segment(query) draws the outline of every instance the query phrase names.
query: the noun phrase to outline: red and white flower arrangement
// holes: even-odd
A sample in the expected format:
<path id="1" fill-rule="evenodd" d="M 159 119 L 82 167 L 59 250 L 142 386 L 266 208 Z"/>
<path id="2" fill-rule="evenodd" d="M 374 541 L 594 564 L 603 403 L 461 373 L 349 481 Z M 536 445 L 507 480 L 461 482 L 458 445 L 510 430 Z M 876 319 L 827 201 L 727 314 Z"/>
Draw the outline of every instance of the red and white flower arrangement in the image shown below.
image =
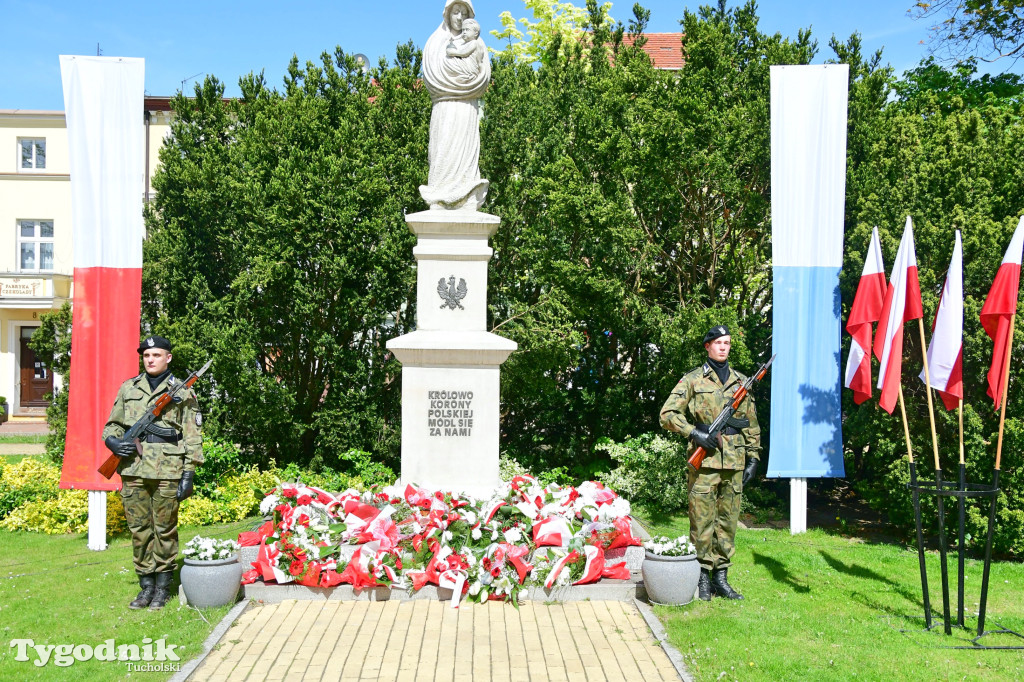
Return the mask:
<path id="1" fill-rule="evenodd" d="M 355 587 L 394 586 L 416 591 L 429 584 L 451 591 L 454 606 L 463 598 L 471 601 L 508 600 L 517 605 L 520 591 L 532 585 L 555 586 L 586 584 L 603 578 L 628 579 L 626 563 L 606 564 L 605 550 L 642 544 L 632 533 L 629 502 L 599 482 L 586 482 L 577 487 L 551 485 L 544 487 L 530 476 L 519 476 L 500 486 L 485 500 L 448 492 L 426 490 L 411 484 L 367 491 L 349 490 L 336 494 L 298 483 L 283 483 L 266 495 L 260 509 L 269 518 L 258 530 L 238 536 L 242 546 L 259 546 L 258 556 L 242 582 L 263 581 L 325 587 L 346 583 Z"/>

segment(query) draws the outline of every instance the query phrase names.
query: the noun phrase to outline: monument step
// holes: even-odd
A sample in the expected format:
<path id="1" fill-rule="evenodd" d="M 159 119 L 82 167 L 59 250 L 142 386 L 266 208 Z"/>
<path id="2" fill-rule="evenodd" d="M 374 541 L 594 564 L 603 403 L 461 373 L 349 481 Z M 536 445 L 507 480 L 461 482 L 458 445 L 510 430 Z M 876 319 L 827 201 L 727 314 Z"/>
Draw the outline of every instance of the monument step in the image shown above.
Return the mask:
<path id="1" fill-rule="evenodd" d="M 257 582 L 244 587 L 244 598 L 263 603 L 278 603 L 288 600 L 329 601 L 382 601 L 395 600 L 399 601 L 430 600 L 450 601 L 452 590 L 428 585 L 415 592 L 401 588 L 377 587 L 356 589 L 349 585 L 341 585 L 331 588 L 310 587 L 291 583 L 282 585 Z M 605 579 L 586 585 L 557 587 L 550 589 L 536 586 L 528 588 L 521 596 L 523 601 L 559 602 L 592 601 L 630 601 L 634 599 L 647 600 L 647 595 L 639 573 L 632 573 L 630 580 L 615 580 Z"/>

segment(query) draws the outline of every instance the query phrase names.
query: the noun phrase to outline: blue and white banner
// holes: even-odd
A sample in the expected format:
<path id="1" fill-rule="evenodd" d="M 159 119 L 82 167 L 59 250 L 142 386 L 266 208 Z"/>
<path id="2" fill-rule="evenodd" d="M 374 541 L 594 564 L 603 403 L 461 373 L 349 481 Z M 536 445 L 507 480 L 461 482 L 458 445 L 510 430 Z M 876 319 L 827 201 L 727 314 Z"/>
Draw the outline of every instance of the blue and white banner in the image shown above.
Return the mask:
<path id="1" fill-rule="evenodd" d="M 778 355 L 772 368 L 771 414 L 771 439 L 767 477 L 807 478 L 844 476 L 841 425 L 841 306 L 839 279 L 843 256 L 847 113 L 849 72 L 847 64 L 816 66 L 771 66 L 772 228 L 774 284 L 773 305 L 773 352 Z"/>

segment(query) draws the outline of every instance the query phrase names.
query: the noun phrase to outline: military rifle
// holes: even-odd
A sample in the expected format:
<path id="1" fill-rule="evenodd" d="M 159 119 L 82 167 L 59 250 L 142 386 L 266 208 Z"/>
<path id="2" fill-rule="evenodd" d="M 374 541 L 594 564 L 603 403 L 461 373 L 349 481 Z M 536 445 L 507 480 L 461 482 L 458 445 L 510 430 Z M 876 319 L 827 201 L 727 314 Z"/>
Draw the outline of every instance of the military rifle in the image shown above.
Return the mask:
<path id="1" fill-rule="evenodd" d="M 731 401 L 719 414 L 708 428 L 708 435 L 719 443 L 719 447 L 723 446 L 722 433 L 753 385 L 764 377 L 776 356 L 774 355 L 764 364 L 737 389 Z M 708 453 L 703 447 L 699 446 L 687 461 L 689 466 L 694 472 L 699 469 Z"/>
<path id="2" fill-rule="evenodd" d="M 142 455 L 142 448 L 140 437 L 147 432 L 154 432 L 154 423 L 182 389 L 191 387 L 207 370 L 212 363 L 212 358 L 200 370 L 191 373 L 185 381 L 177 383 L 169 390 L 159 396 L 143 417 L 130 427 L 121 440 L 134 442 L 138 453 Z M 121 457 L 113 453 L 98 467 L 98 472 L 109 480 L 117 470 Z"/>

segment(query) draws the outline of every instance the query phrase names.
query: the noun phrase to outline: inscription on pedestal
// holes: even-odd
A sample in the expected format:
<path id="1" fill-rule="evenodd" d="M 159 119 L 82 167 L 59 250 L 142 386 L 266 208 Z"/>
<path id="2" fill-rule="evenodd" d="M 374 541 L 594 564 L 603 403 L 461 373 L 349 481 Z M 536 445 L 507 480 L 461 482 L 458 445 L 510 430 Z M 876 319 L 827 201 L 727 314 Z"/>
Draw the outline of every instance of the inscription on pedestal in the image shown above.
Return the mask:
<path id="1" fill-rule="evenodd" d="M 474 422 L 473 411 L 473 391 L 431 390 L 428 393 L 428 419 L 429 437 L 457 437 L 466 438 L 471 436 Z"/>

